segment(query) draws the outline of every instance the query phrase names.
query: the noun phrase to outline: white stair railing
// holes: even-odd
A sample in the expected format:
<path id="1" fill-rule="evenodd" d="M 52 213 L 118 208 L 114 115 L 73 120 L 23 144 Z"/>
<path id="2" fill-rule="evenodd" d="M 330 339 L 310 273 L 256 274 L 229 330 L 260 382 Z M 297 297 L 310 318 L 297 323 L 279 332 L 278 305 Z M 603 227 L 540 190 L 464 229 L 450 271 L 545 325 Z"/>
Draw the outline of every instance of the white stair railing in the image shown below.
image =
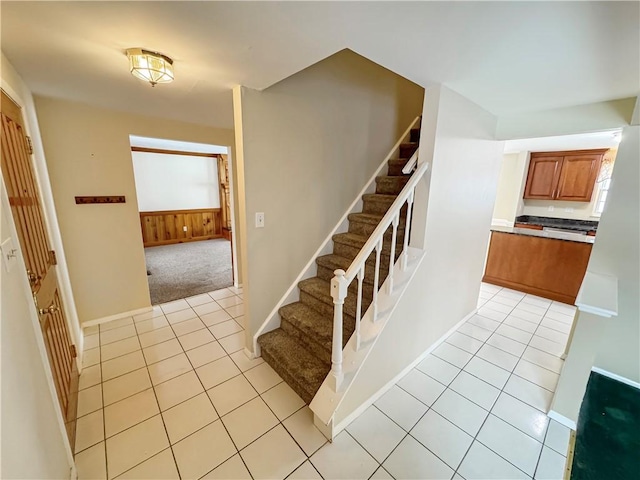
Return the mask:
<path id="1" fill-rule="evenodd" d="M 357 289 L 355 327 L 354 333 L 356 337 L 355 346 L 356 352 L 360 347 L 360 325 L 362 317 L 362 301 L 363 283 L 365 276 L 366 261 L 375 249 L 375 260 L 372 302 L 370 306 L 374 323 L 378 317 L 378 291 L 379 287 L 381 254 L 385 232 L 391 226 L 392 230 L 389 266 L 387 281 L 387 293 L 392 295 L 394 268 L 397 259 L 395 255 L 398 229 L 402 208 L 407 204 L 407 209 L 403 245 L 403 249 L 400 260 L 400 265 L 403 271 L 407 269 L 408 243 L 411 225 L 411 212 L 417 185 L 428 169 L 428 163 L 424 163 L 418 167 L 346 271 L 339 269 L 334 271 L 334 276 L 331 282 L 331 294 L 334 305 L 331 380 L 334 391 L 338 390 L 344 378 L 342 366 L 343 352 L 343 314 L 344 302 L 348 295 L 348 288 L 353 280 L 357 279 Z M 418 155 L 417 149 L 406 165 L 407 173 L 416 166 Z"/>

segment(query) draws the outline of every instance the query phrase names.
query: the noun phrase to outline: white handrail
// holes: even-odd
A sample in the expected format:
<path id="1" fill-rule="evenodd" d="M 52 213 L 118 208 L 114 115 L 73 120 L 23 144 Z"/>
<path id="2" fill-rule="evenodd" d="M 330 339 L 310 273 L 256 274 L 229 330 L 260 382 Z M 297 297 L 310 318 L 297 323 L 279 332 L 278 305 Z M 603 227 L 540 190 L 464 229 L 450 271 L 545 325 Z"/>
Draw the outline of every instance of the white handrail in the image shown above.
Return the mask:
<path id="1" fill-rule="evenodd" d="M 298 285 L 300 281 L 315 275 L 316 258 L 331 251 L 332 239 L 335 234 L 346 231 L 348 214 L 358 212 L 362 202 L 362 195 L 374 190 L 376 178 L 381 175 L 384 169 L 388 167 L 388 162 L 395 158 L 399 158 L 399 149 L 402 144 L 410 141 L 411 130 L 420 124 L 421 116 L 417 116 L 405 130 L 383 160 L 343 215 L 324 240 L 280 299 L 255 333 L 252 340 L 253 346 L 253 352 L 245 351 L 254 358 L 259 355 L 258 338 L 262 335 L 280 326 L 279 309 L 284 305 L 297 301 Z"/>
<path id="2" fill-rule="evenodd" d="M 417 184 L 429 167 L 429 163 L 424 163 L 414 174 L 397 197 L 367 241 L 353 261 L 345 273 L 345 279 L 350 283 L 355 277 L 361 265 L 363 265 L 376 246 L 380 239 L 391 224 L 401 208 L 407 201 L 413 192 Z M 413 154 L 417 157 L 418 150 Z"/>
<path id="3" fill-rule="evenodd" d="M 346 272 L 340 269 L 334 271 L 334 276 L 331 281 L 331 294 L 334 305 L 331 380 L 334 391 L 338 390 L 344 378 L 342 366 L 343 350 L 342 346 L 343 318 L 344 301 L 348 294 L 348 288 L 354 278 L 358 279 L 356 304 L 355 333 L 356 337 L 355 346 L 356 351 L 360 348 L 360 324 L 362 316 L 362 286 L 365 273 L 365 265 L 371 253 L 375 250 L 375 259 L 372 307 L 373 322 L 377 321 L 377 306 L 380 260 L 384 236 L 387 229 L 392 225 L 392 232 L 389 267 L 387 282 L 388 293 L 393 294 L 393 276 L 394 272 L 396 243 L 401 210 L 406 203 L 408 207 L 405 226 L 402 255 L 400 269 L 407 270 L 408 241 L 411 225 L 411 212 L 417 185 L 429 168 L 429 164 L 425 163 L 419 166 L 385 214 L 349 267 Z M 417 149 L 408 163 L 417 163 L 418 153 Z"/>

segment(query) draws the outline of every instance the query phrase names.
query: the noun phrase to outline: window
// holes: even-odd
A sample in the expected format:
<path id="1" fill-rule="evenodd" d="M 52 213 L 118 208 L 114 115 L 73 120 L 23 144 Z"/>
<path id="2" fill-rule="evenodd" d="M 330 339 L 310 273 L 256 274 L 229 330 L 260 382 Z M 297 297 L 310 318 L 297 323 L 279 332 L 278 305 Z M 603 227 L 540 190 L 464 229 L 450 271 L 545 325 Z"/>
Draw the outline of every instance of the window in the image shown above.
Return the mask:
<path id="1" fill-rule="evenodd" d="M 596 198 L 594 205 L 593 216 L 601 216 L 604 210 L 608 196 L 609 191 L 611 184 L 611 177 L 615 158 L 616 150 L 609 150 L 604 156 L 602 164 L 596 183 Z"/>

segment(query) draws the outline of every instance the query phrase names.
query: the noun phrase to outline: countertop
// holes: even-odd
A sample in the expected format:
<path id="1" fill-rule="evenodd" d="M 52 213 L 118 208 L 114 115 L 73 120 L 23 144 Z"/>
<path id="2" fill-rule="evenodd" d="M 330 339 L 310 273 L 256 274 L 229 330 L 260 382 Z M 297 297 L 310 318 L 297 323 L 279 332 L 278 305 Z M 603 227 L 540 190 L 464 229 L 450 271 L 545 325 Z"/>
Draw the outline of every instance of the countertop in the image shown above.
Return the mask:
<path id="1" fill-rule="evenodd" d="M 513 234 L 539 237 L 584 243 L 594 244 L 595 237 L 582 234 L 563 232 L 544 230 L 538 230 L 527 228 L 492 226 L 491 231 Z"/>
<path id="2" fill-rule="evenodd" d="M 534 225 L 553 228 L 586 232 L 590 231 L 595 232 L 598 226 L 598 221 L 555 218 L 549 217 L 541 217 L 524 215 L 515 218 L 515 223 Z"/>

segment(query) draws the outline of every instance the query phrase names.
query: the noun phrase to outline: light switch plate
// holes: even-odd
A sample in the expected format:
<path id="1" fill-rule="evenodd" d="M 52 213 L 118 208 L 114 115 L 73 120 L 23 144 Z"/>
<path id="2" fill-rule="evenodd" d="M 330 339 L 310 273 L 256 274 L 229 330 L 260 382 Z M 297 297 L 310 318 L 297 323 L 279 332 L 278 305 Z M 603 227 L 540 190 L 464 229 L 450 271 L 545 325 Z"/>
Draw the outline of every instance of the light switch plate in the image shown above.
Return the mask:
<path id="1" fill-rule="evenodd" d="M 549 206 L 548 209 L 548 211 L 553 212 L 555 209 L 555 207 L 553 206 Z"/>
<path id="2" fill-rule="evenodd" d="M 255 215 L 255 227 L 258 228 L 264 228 L 265 224 L 264 212 L 257 212 Z"/>
<path id="3" fill-rule="evenodd" d="M 9 237 L 0 245 L 0 249 L 2 256 L 4 265 L 7 272 L 10 272 L 13 267 L 17 262 L 17 250 L 14 246 L 13 241 L 11 237 Z"/>

